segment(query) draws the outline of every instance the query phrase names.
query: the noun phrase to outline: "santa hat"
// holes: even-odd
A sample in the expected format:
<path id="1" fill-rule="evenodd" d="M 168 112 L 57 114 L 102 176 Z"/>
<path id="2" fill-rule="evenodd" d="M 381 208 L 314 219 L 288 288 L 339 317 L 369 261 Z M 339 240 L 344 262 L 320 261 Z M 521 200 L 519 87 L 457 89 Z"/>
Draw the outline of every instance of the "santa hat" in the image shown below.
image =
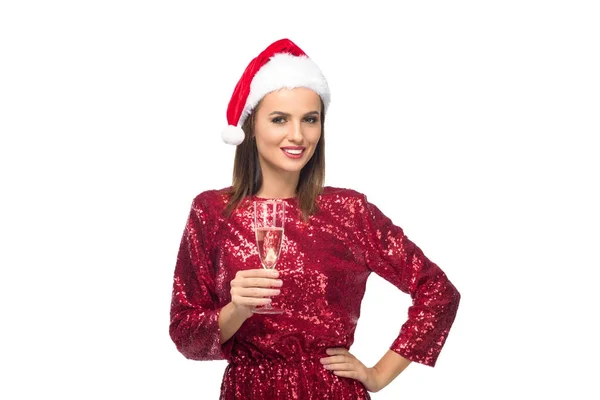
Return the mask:
<path id="1" fill-rule="evenodd" d="M 228 126 L 222 133 L 223 142 L 237 146 L 243 142 L 245 135 L 241 127 L 246 119 L 262 98 L 269 93 L 283 88 L 292 89 L 298 87 L 303 87 L 311 89 L 320 95 L 326 110 L 330 102 L 330 91 L 326 80 L 319 68 L 298 46 L 288 39 L 281 39 L 271 44 L 250 62 L 237 84 L 230 99 L 227 111 L 227 118 Z"/>

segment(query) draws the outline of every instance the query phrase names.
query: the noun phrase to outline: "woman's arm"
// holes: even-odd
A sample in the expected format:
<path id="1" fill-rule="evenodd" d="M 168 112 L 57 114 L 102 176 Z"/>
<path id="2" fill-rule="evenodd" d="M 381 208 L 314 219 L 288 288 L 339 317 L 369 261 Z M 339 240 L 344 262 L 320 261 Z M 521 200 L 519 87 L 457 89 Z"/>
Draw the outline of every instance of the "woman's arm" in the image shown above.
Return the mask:
<path id="1" fill-rule="evenodd" d="M 401 356 L 397 353 L 391 350 L 388 350 L 378 363 L 373 367 L 368 369 L 367 380 L 364 384 L 369 391 L 376 392 L 384 388 L 396 378 L 404 369 L 410 365 L 411 361 Z"/>
<path id="2" fill-rule="evenodd" d="M 328 357 L 324 357 L 320 360 L 324 368 L 331 371 L 337 376 L 355 379 L 361 382 L 369 392 L 378 392 L 385 387 L 395 379 L 411 362 L 390 349 L 374 367 L 368 368 L 350 352 L 345 348 L 329 348 L 325 350 Z"/>
<path id="3" fill-rule="evenodd" d="M 284 283 L 277 279 L 280 273 L 276 270 L 269 270 L 260 268 L 256 269 L 241 270 L 236 273 L 236 277 L 230 282 L 231 290 L 231 302 L 222 308 L 219 317 L 218 322 L 220 329 L 220 339 L 222 344 L 231 338 L 239 329 L 246 319 L 251 317 L 256 306 L 260 306 L 268 304 L 271 300 L 267 296 L 273 296 L 280 293 L 279 287 Z"/>
<path id="4" fill-rule="evenodd" d="M 226 358 L 220 345 L 219 309 L 216 302 L 215 283 L 215 273 L 207 253 L 208 245 L 206 238 L 207 215 L 198 196 L 193 202 L 181 241 L 174 273 L 170 316 L 169 333 L 178 350 L 187 358 L 195 360 L 217 360 Z"/>
<path id="5" fill-rule="evenodd" d="M 363 198 L 358 208 L 362 215 L 362 228 L 358 240 L 364 240 L 366 264 L 374 272 L 406 293 L 410 294 L 413 303 L 408 310 L 408 318 L 402 326 L 399 334 L 389 349 L 406 359 L 434 367 L 455 319 L 461 295 L 438 265 L 427 258 L 421 249 L 406 236 L 401 227 L 397 226 L 376 207 Z"/>
<path id="6" fill-rule="evenodd" d="M 236 333 L 247 318 L 247 316 L 243 315 L 236 308 L 234 304 L 231 302 L 224 306 L 221 310 L 219 315 L 218 322 L 220 329 L 220 343 L 223 344 L 228 340 Z"/>

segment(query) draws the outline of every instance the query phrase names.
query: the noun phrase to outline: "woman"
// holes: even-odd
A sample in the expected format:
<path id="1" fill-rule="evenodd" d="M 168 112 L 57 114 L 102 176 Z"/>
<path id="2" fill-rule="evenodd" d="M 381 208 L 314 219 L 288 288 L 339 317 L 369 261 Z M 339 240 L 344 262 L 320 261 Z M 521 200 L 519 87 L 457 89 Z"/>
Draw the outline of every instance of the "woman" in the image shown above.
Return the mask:
<path id="1" fill-rule="evenodd" d="M 330 99 L 329 87 L 319 68 L 291 41 L 284 39 L 272 44 L 249 64 L 234 90 L 227 112 L 229 126 L 223 133 L 224 142 L 236 145 L 233 187 L 200 193 L 193 201 L 176 262 L 171 308 L 170 334 L 179 351 L 188 359 L 203 360 L 228 359 L 221 388 L 221 399 L 370 399 L 369 392 L 377 392 L 387 385 L 413 361 L 434 366 L 456 315 L 460 295 L 441 269 L 427 258 L 408 237 L 361 194 L 353 190 L 324 187 L 324 119 Z M 368 368 L 350 353 L 367 279 L 373 271 L 413 297 L 408 319 L 385 355 L 374 367 Z M 286 203 L 285 243 L 276 271 L 262 269 L 256 249 L 253 225 L 253 201 L 259 199 L 280 199 Z M 286 311 L 279 315 L 255 314 L 254 308 L 270 303 Z"/>

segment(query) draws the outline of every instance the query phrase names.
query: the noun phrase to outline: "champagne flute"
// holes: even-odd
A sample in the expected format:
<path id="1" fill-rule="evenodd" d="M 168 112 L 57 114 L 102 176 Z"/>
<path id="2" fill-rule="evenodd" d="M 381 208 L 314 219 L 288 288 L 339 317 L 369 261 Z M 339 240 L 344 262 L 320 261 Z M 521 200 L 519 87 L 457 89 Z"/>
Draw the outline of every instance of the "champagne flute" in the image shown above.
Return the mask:
<path id="1" fill-rule="evenodd" d="M 283 240 L 285 212 L 285 202 L 280 200 L 272 199 L 274 200 L 260 200 L 254 202 L 255 232 L 258 254 L 263 268 L 268 269 L 274 269 L 280 255 Z M 270 303 L 262 307 L 256 307 L 252 312 L 263 314 L 279 314 L 284 313 L 282 309 L 272 307 Z"/>

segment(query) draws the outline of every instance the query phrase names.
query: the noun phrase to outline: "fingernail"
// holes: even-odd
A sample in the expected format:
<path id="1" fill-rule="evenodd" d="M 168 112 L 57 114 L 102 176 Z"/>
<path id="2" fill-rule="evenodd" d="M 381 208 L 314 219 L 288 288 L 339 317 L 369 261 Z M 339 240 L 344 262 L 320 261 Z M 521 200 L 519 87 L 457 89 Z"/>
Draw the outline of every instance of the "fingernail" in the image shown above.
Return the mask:
<path id="1" fill-rule="evenodd" d="M 275 285 L 282 286 L 283 283 L 282 280 L 277 280 L 276 283 L 277 284 Z"/>
<path id="2" fill-rule="evenodd" d="M 273 270 L 272 269 L 271 274 L 273 277 L 277 277 L 279 276 L 279 272 L 277 270 Z"/>

